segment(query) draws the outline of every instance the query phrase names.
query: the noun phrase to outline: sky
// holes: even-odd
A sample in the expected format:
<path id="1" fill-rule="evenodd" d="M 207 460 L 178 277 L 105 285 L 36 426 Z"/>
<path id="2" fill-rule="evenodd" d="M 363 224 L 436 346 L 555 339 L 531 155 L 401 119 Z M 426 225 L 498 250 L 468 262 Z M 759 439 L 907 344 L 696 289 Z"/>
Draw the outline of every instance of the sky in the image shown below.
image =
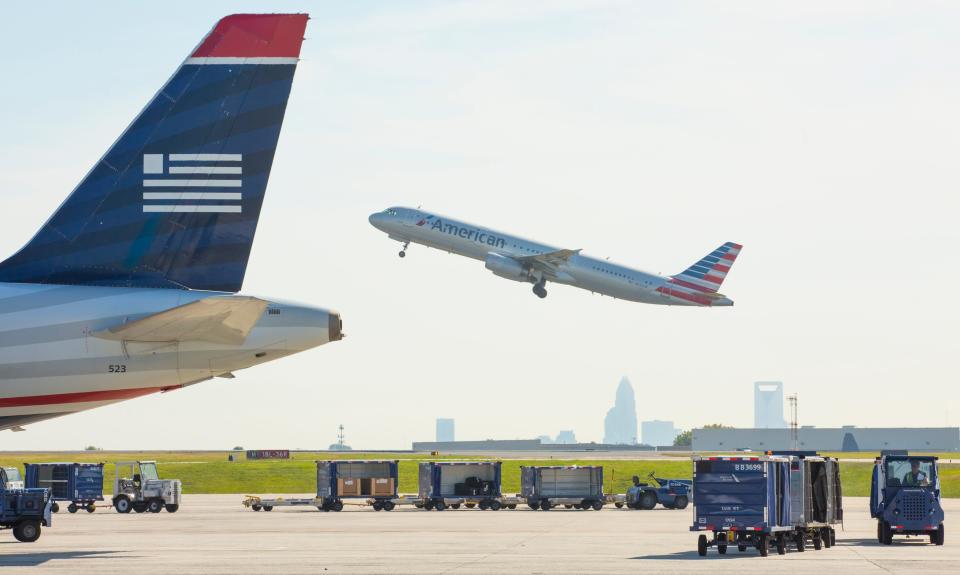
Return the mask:
<path id="1" fill-rule="evenodd" d="M 573 428 L 580 441 L 599 441 L 621 376 L 630 376 L 636 390 L 638 418 L 673 420 L 679 429 L 713 423 L 748 427 L 753 417 L 753 381 L 783 380 L 786 393 L 798 393 L 801 426 L 960 426 L 958 268 L 960 145 L 960 5 L 947 2 L 825 2 L 454 1 L 444 2 L 164 2 L 30 2 L 7 7 L 0 29 L 7 83 L 0 93 L 0 254 L 12 254 L 28 240 L 218 19 L 231 12 L 308 11 L 311 16 L 242 292 L 338 309 L 348 338 L 222 379 L 28 426 L 26 432 L 0 434 L 0 449 L 154 449 L 315 448 L 334 443 L 339 423 L 354 448 L 409 448 L 412 441 L 433 440 L 435 417 L 454 417 L 458 439 L 529 438 Z M 737 305 L 715 309 L 649 306 L 555 285 L 541 302 L 526 285 L 495 277 L 476 261 L 413 245 L 401 261 L 397 244 L 369 225 L 366 217 L 393 204 L 422 208 L 665 275 L 677 273 L 728 239 L 745 245 L 722 289 Z"/>

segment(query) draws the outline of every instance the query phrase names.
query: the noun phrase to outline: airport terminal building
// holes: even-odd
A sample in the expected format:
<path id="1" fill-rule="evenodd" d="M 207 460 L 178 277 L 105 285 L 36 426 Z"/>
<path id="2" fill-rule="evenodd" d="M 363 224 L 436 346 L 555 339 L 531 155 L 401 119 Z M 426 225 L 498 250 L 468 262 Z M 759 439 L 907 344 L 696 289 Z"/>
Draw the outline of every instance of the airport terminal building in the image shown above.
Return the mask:
<path id="1" fill-rule="evenodd" d="M 851 425 L 838 428 L 801 427 L 798 431 L 797 449 L 821 451 L 878 451 L 886 449 L 903 449 L 915 451 L 960 451 L 960 427 L 930 428 L 858 428 Z M 693 429 L 692 438 L 692 450 L 697 451 L 729 451 L 741 449 L 750 449 L 755 451 L 778 450 L 789 450 L 793 448 L 791 430 L 787 428 L 739 429 L 734 428 L 708 429 Z"/>

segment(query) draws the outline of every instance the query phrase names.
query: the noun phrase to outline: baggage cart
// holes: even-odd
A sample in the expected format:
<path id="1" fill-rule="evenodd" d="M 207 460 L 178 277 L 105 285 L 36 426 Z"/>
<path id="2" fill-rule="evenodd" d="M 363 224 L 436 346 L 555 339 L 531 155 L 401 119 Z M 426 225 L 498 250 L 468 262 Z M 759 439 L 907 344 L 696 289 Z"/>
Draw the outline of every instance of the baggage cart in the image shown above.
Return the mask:
<path id="1" fill-rule="evenodd" d="M 603 466 L 521 466 L 521 496 L 531 509 L 547 511 L 562 505 L 567 508 L 602 510 L 607 498 L 603 491 Z"/>
<path id="2" fill-rule="evenodd" d="M 317 499 L 321 500 L 320 510 L 341 512 L 345 499 L 362 499 L 368 500 L 375 511 L 391 511 L 396 507 L 393 501 L 398 495 L 398 460 L 372 461 L 361 461 L 332 460 L 328 461 L 317 461 Z"/>
<path id="3" fill-rule="evenodd" d="M 104 463 L 94 463 L 56 462 L 54 463 L 25 463 L 25 486 L 30 489 L 44 488 L 49 490 L 53 502 L 51 508 L 54 513 L 58 512 L 60 507 L 58 501 L 69 502 L 67 509 L 71 514 L 83 509 L 90 513 L 95 512 L 95 503 L 104 500 L 103 493 Z"/>
<path id="4" fill-rule="evenodd" d="M 456 509 L 462 504 L 468 508 L 477 507 L 482 510 L 500 510 L 504 505 L 501 489 L 501 461 L 452 462 L 424 462 L 419 464 L 418 497 L 423 509 L 441 511 L 449 507 Z"/>

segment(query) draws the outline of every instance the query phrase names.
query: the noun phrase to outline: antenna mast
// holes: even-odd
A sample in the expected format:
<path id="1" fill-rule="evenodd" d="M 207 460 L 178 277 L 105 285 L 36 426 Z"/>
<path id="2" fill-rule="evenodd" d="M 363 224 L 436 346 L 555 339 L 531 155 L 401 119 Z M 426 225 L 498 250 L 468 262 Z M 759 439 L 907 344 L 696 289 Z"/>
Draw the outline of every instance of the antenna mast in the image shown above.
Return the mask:
<path id="1" fill-rule="evenodd" d="M 796 393 L 788 395 L 788 400 L 790 408 L 790 427 L 791 449 L 796 452 L 799 448 L 799 438 L 798 415 L 798 397 Z"/>

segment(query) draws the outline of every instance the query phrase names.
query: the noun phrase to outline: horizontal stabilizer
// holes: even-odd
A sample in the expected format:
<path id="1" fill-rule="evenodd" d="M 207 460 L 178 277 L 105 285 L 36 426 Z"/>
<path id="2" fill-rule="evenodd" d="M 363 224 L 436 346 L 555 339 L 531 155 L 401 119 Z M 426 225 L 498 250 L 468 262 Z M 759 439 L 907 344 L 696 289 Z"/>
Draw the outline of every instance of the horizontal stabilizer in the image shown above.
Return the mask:
<path id="1" fill-rule="evenodd" d="M 200 341 L 232 345 L 242 344 L 265 310 L 269 302 L 254 297 L 242 296 L 213 296 L 145 317 L 113 328 L 94 333 L 95 337 L 111 340 L 146 342 Z"/>

